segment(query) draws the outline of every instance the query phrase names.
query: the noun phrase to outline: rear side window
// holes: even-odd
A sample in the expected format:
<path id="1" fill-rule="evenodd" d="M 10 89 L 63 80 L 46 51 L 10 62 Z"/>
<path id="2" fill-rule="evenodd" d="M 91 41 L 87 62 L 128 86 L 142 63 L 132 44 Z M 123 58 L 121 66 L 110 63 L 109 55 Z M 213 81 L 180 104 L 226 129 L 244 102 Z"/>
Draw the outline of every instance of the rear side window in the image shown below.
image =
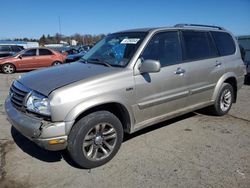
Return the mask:
<path id="1" fill-rule="evenodd" d="M 39 49 L 39 53 L 40 57 L 42 55 L 53 55 L 53 54 L 50 50 L 44 49 Z"/>
<path id="2" fill-rule="evenodd" d="M 181 47 L 179 39 L 178 34 L 177 32 L 168 32 L 164 33 L 159 33 L 154 36 L 149 43 L 141 56 L 144 60 L 145 59 L 159 60 L 162 67 L 175 64 L 180 63 L 182 59 Z"/>
<path id="3" fill-rule="evenodd" d="M 208 32 L 190 31 L 182 31 L 183 40 L 184 44 L 184 59 L 187 60 L 196 60 L 200 59 L 209 58 L 217 56 L 217 52 L 215 47 L 212 41 L 211 37 Z"/>
<path id="4" fill-rule="evenodd" d="M 235 44 L 232 38 L 228 33 L 222 32 L 211 32 L 212 35 L 214 39 L 216 45 L 218 49 L 220 55 L 222 56 L 231 55 L 235 53 Z"/>

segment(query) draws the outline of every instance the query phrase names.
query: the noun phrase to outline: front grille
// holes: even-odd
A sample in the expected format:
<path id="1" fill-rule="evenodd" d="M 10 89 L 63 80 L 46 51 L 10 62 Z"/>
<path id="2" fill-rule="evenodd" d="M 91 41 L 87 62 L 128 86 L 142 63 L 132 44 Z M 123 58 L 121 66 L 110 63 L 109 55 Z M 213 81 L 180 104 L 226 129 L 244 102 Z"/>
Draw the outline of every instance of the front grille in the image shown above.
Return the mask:
<path id="1" fill-rule="evenodd" d="M 23 86 L 23 85 L 16 81 L 14 81 L 10 89 L 10 95 L 11 101 L 15 108 L 20 109 L 18 110 L 23 110 L 24 105 L 24 101 L 27 95 L 30 91 L 30 90 Z"/>

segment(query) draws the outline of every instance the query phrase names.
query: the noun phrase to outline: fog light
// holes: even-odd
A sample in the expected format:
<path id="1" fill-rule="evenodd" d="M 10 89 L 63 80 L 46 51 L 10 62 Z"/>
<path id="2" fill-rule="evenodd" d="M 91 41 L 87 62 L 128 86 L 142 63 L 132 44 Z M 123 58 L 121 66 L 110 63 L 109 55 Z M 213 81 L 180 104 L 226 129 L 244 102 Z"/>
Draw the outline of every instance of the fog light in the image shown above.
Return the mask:
<path id="1" fill-rule="evenodd" d="M 50 145 L 61 144 L 65 143 L 66 140 L 64 139 L 52 139 L 54 140 L 49 140 L 48 142 Z"/>

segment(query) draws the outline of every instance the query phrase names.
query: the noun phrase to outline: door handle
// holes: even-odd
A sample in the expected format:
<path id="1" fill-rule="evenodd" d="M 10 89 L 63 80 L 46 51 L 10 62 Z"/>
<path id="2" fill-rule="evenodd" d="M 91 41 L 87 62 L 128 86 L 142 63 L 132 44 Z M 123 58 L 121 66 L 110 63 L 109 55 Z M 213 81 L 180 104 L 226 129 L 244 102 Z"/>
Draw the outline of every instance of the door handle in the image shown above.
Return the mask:
<path id="1" fill-rule="evenodd" d="M 174 73 L 177 75 L 183 76 L 186 71 L 183 69 L 179 67 L 178 69 L 177 67 L 177 69 Z"/>
<path id="2" fill-rule="evenodd" d="M 223 64 L 221 62 L 217 61 L 216 60 L 215 66 L 217 67 L 219 67 Z"/>

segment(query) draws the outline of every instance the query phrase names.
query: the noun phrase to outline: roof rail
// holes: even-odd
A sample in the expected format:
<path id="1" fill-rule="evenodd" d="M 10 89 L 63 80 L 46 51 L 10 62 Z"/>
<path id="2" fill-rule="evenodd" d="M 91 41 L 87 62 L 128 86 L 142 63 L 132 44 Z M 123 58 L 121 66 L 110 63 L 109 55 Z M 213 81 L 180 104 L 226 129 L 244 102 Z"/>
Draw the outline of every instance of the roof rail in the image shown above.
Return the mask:
<path id="1" fill-rule="evenodd" d="M 222 27 L 210 25 L 195 24 L 177 24 L 173 27 L 202 27 L 211 28 L 215 28 L 219 30 L 226 30 Z"/>

